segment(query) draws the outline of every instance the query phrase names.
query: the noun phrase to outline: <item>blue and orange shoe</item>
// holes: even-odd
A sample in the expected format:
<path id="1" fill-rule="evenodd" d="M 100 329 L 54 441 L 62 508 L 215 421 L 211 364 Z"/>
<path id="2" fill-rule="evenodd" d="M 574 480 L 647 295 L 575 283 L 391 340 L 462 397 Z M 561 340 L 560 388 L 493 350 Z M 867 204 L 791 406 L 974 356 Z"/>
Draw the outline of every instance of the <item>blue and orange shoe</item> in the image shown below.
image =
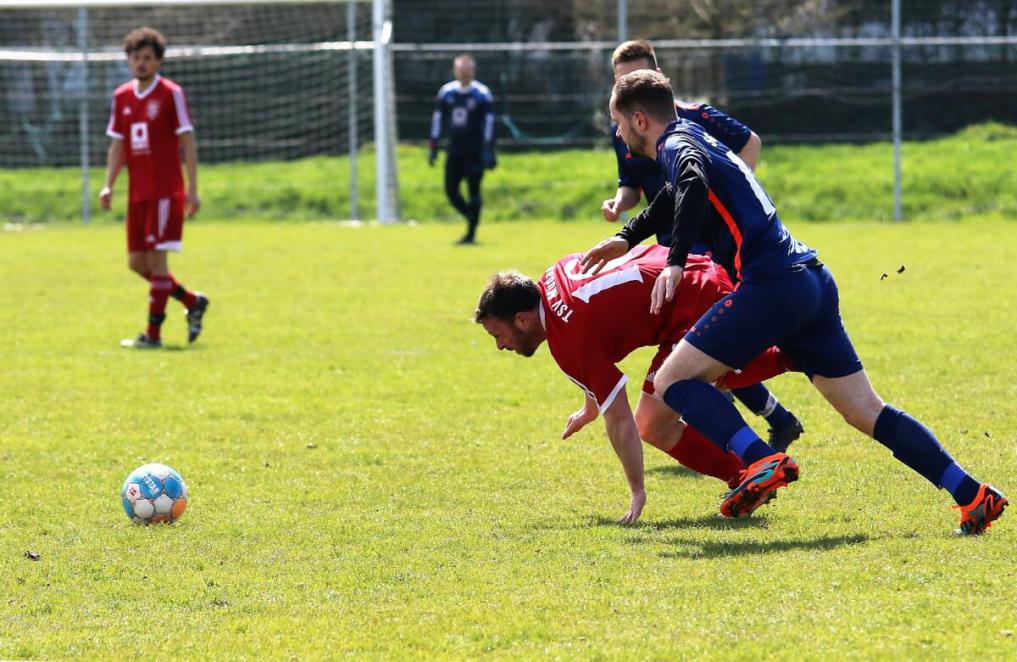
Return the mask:
<path id="1" fill-rule="evenodd" d="M 961 518 L 960 527 L 954 532 L 959 535 L 979 535 L 989 528 L 993 522 L 1003 514 L 1004 510 L 1009 504 L 1005 496 L 988 483 L 982 483 L 974 500 L 967 506 L 956 505 L 952 507 L 961 511 Z"/>
<path id="2" fill-rule="evenodd" d="M 777 489 L 797 480 L 799 476 L 799 467 L 793 458 L 782 452 L 778 452 L 755 462 L 742 472 L 742 479 L 740 484 L 726 495 L 720 507 L 721 515 L 728 518 L 747 517 L 758 508 L 771 500 L 775 495 Z"/>

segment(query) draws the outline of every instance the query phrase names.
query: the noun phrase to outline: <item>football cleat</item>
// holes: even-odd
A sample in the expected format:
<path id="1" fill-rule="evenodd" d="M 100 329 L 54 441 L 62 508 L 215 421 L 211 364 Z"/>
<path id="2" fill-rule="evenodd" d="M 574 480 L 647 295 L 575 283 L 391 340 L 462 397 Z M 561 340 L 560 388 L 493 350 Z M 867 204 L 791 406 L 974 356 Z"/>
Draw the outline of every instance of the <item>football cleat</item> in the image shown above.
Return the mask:
<path id="1" fill-rule="evenodd" d="M 739 486 L 728 492 L 721 504 L 720 511 L 723 516 L 730 518 L 749 516 L 758 508 L 773 499 L 776 490 L 798 479 L 799 467 L 791 457 L 782 452 L 778 452 L 757 461 L 742 472 L 742 480 Z"/>
<path id="2" fill-rule="evenodd" d="M 466 234 L 460 239 L 456 243 L 456 245 L 475 245 L 476 241 L 474 235 L 470 234 Z"/>
<path id="3" fill-rule="evenodd" d="M 143 349 L 157 349 L 162 347 L 161 339 L 153 339 L 143 333 L 136 338 L 123 339 L 120 343 L 121 347 Z"/>
<path id="4" fill-rule="evenodd" d="M 980 535 L 996 520 L 1001 516 L 1008 505 L 1008 501 L 1006 497 L 992 486 L 986 483 L 982 483 L 974 500 L 966 506 L 956 505 L 952 507 L 961 511 L 961 519 L 959 528 L 954 532 L 958 535 Z"/>
<path id="5" fill-rule="evenodd" d="M 780 452 L 786 452 L 787 448 L 804 433 L 804 428 L 798 419 L 792 414 L 790 414 L 790 419 L 787 424 L 779 427 L 769 429 L 769 435 L 767 443 L 776 450 Z"/>
<path id="6" fill-rule="evenodd" d="M 196 293 L 196 301 L 193 307 L 187 310 L 186 315 L 186 319 L 188 327 L 188 342 L 192 343 L 196 341 L 202 330 L 202 325 L 203 317 L 206 312 L 210 302 L 208 298 L 200 293 Z"/>

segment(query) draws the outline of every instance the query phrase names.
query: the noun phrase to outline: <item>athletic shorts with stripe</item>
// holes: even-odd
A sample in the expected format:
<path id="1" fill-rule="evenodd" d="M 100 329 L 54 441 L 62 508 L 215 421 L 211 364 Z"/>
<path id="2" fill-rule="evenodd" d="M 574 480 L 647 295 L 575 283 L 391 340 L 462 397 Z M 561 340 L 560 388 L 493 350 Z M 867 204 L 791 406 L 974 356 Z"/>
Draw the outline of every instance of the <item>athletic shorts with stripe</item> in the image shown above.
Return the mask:
<path id="1" fill-rule="evenodd" d="M 128 251 L 133 252 L 151 251 L 152 250 L 181 252 L 184 217 L 184 198 L 164 198 L 153 200 L 129 203 L 126 226 Z"/>
<path id="2" fill-rule="evenodd" d="M 843 325 L 840 314 L 838 289 L 831 273 L 823 264 L 817 262 L 796 265 L 790 270 L 743 281 L 735 290 L 713 305 L 687 333 L 685 340 L 717 361 L 739 370 L 766 349 L 775 345 L 787 356 L 797 369 L 811 377 L 817 375 L 830 378 L 843 377 L 862 370 L 862 364 Z"/>

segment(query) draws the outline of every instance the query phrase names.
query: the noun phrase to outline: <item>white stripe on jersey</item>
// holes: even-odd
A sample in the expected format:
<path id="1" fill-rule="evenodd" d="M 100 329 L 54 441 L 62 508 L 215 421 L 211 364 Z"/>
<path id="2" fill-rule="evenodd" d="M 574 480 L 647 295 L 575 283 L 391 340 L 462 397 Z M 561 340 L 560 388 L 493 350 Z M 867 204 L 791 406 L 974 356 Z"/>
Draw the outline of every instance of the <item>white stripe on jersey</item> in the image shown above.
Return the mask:
<path id="1" fill-rule="evenodd" d="M 485 119 L 484 138 L 485 142 L 489 144 L 493 141 L 494 135 L 494 123 L 495 119 L 494 114 L 490 109 L 486 115 Z"/>
<path id="2" fill-rule="evenodd" d="M 431 133 L 430 134 L 431 139 L 436 141 L 441 137 L 442 121 L 442 114 L 440 110 L 435 110 L 432 115 Z"/>
<path id="3" fill-rule="evenodd" d="M 177 87 L 172 90 L 178 125 L 176 131 L 177 135 L 194 130 L 191 121 L 182 89 Z"/>
<path id="4" fill-rule="evenodd" d="M 117 139 L 123 139 L 124 135 L 115 130 L 116 101 L 114 97 L 111 101 L 111 107 L 110 116 L 106 131 L 107 136 Z"/>

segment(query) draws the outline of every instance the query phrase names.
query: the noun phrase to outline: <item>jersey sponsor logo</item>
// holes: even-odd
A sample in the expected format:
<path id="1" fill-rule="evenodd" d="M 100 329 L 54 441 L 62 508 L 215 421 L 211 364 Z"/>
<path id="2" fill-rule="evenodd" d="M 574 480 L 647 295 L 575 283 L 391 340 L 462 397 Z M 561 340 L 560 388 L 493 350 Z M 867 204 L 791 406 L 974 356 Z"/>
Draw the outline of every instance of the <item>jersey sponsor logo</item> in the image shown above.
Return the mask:
<path id="1" fill-rule="evenodd" d="M 160 110 L 160 102 L 156 100 L 152 100 L 147 105 L 147 114 L 149 119 L 153 120 L 157 118 Z"/>
<path id="2" fill-rule="evenodd" d="M 452 125 L 458 127 L 465 126 L 468 119 L 468 110 L 461 107 L 456 107 L 452 109 L 451 117 Z"/>
<path id="3" fill-rule="evenodd" d="M 148 152 L 150 148 L 148 122 L 133 122 L 130 126 L 131 150 L 135 153 L 141 153 Z"/>

